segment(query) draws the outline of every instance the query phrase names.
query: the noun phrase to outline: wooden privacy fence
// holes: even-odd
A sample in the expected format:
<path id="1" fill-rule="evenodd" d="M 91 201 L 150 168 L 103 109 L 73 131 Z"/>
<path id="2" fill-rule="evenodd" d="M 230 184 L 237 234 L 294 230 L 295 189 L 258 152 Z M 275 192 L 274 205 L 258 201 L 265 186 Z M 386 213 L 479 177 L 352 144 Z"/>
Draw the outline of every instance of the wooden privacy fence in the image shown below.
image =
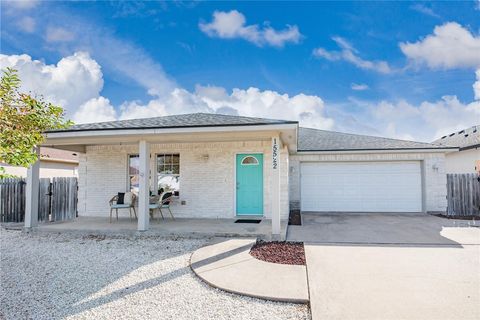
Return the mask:
<path id="1" fill-rule="evenodd" d="M 447 210 L 447 215 L 452 216 L 480 216 L 480 182 L 477 174 L 471 173 L 473 174 L 447 174 L 447 199 L 448 203 Z"/>
<path id="2" fill-rule="evenodd" d="M 77 196 L 78 192 L 77 185 L 77 178 L 73 177 L 56 177 L 51 180 L 48 178 L 41 178 L 39 185 L 39 197 L 38 220 L 41 222 L 48 222 L 68 220 L 72 219 L 77 216 Z M 25 213 L 26 183 L 24 178 L 6 178 L 0 180 L 0 222 L 23 222 Z"/>

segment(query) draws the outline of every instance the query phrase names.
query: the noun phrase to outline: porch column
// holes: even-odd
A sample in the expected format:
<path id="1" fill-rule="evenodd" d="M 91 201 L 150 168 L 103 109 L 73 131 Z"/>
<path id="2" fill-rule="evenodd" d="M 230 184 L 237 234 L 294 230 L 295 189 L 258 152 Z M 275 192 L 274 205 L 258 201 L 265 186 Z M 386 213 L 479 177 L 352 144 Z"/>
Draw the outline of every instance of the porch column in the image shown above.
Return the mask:
<path id="1" fill-rule="evenodd" d="M 138 231 L 144 231 L 148 230 L 149 226 L 149 193 L 150 187 L 149 183 L 150 171 L 150 144 L 144 140 L 139 141 L 139 183 L 138 216 Z"/>
<path id="2" fill-rule="evenodd" d="M 271 191 L 272 211 L 271 215 L 272 227 L 272 239 L 280 240 L 280 232 L 281 228 L 280 215 L 280 141 L 279 136 L 272 136 L 272 166 Z"/>
<path id="3" fill-rule="evenodd" d="M 35 152 L 37 153 L 38 159 L 35 163 L 30 166 L 27 171 L 26 194 L 25 210 L 24 225 L 25 228 L 29 229 L 38 225 L 38 212 L 39 190 L 39 175 L 40 163 L 39 159 L 40 155 L 39 148 L 35 148 Z"/>

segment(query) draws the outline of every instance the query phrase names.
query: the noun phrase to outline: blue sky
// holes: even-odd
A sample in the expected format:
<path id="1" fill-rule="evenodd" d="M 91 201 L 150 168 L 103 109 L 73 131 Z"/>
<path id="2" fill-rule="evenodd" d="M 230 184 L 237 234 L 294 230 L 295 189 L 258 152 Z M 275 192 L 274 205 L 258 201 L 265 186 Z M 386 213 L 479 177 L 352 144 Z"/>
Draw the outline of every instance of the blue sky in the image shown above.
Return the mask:
<path id="1" fill-rule="evenodd" d="M 237 2 L 76 2 L 2 1 L 1 49 L 2 59 L 1 66 L 15 66 L 26 80 L 25 89 L 41 94 L 66 107 L 68 115 L 78 122 L 85 122 L 199 111 L 236 113 L 244 115 L 293 118 L 310 127 L 428 141 L 450 131 L 480 123 L 480 97 L 475 97 L 476 70 L 480 70 L 480 5 L 478 1 L 450 2 Z M 59 79 L 58 74 L 69 75 L 67 79 Z"/>

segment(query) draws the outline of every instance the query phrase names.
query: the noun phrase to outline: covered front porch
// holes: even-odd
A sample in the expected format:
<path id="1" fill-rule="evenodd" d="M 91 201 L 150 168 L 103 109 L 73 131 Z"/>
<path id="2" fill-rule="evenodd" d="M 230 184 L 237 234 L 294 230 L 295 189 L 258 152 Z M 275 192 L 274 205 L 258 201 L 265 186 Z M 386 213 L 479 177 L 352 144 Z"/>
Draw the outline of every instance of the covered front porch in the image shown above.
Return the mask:
<path id="1" fill-rule="evenodd" d="M 190 234 L 263 236 L 268 234 L 275 239 L 285 239 L 282 226 L 288 218 L 288 153 L 296 147 L 296 123 L 259 123 L 253 117 L 252 124 L 194 126 L 182 127 L 148 128 L 138 127 L 138 122 L 133 123 L 134 128 L 119 128 L 116 122 L 98 127 L 93 125 L 77 126 L 69 130 L 48 133 L 45 145 L 56 148 L 82 152 L 80 157 L 78 195 L 78 218 L 74 221 L 60 224 L 39 226 L 39 229 L 67 230 L 134 231 L 167 234 Z M 174 180 L 172 210 L 175 220 L 164 219 L 158 222 L 150 217 L 152 196 L 160 195 L 165 172 Z M 37 227 L 38 183 L 38 165 L 34 164 L 28 171 L 25 228 Z M 137 219 L 129 220 L 128 213 L 121 215 L 119 220 L 109 222 L 110 198 L 123 192 L 132 192 L 136 194 L 134 203 Z M 260 224 L 234 223 L 235 219 L 260 219 Z M 203 115 L 178 116 L 194 121 Z M 165 119 L 157 118 L 158 125 L 164 125 Z M 120 122 L 123 127 L 129 123 Z M 221 116 L 222 121 L 226 121 L 225 116 Z M 216 115 L 212 121 L 218 120 Z"/>
<path id="2" fill-rule="evenodd" d="M 267 219 L 262 219 L 260 223 L 235 223 L 236 219 L 207 219 L 183 218 L 159 220 L 157 218 L 150 220 L 149 230 L 140 234 L 145 235 L 162 236 L 199 237 L 252 237 L 264 239 L 271 239 L 271 220 Z M 79 217 L 72 221 L 66 221 L 57 223 L 39 224 L 38 231 L 64 232 L 76 232 L 94 235 L 105 235 L 124 234 L 139 235 L 137 221 L 131 219 L 127 217 L 119 217 L 119 219 L 111 223 L 106 219 L 102 217 Z M 282 220 L 280 230 L 280 239 L 286 239 L 287 224 L 287 220 Z"/>

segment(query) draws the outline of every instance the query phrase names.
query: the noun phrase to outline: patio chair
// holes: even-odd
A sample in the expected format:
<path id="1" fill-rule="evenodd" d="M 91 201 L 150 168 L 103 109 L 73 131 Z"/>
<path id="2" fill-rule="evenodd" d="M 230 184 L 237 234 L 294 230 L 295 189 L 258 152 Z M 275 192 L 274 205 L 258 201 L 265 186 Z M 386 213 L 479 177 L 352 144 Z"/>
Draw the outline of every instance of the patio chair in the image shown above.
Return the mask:
<path id="1" fill-rule="evenodd" d="M 116 214 L 116 218 L 118 221 L 118 209 L 128 209 L 129 211 L 130 219 L 132 219 L 132 208 L 136 220 L 137 218 L 136 211 L 134 206 L 136 197 L 134 193 L 130 192 L 125 192 L 122 200 L 120 194 L 113 197 L 112 198 L 109 202 L 110 208 L 110 224 L 112 221 L 112 213 L 115 208 Z"/>
<path id="2" fill-rule="evenodd" d="M 160 195 L 159 199 L 156 203 L 152 204 L 149 205 L 149 209 L 150 209 L 152 213 L 151 215 L 153 219 L 153 216 L 154 210 L 158 209 L 162 218 L 163 219 L 164 219 L 164 215 L 163 214 L 162 209 L 168 209 L 169 212 L 173 220 L 174 219 L 175 219 L 170 209 L 170 205 L 172 201 L 173 192 L 165 192 L 161 195 Z"/>

